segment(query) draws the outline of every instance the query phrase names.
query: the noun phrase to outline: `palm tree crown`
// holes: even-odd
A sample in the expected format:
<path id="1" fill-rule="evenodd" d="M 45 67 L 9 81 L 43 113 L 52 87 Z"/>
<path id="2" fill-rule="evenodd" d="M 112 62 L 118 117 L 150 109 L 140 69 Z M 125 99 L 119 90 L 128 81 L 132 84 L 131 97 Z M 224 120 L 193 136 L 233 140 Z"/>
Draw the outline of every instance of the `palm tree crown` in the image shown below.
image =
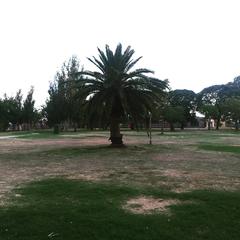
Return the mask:
<path id="1" fill-rule="evenodd" d="M 89 114 L 100 117 L 105 116 L 110 124 L 111 139 L 113 144 L 113 139 L 121 137 L 119 126 L 122 117 L 129 115 L 133 118 L 135 122 L 144 116 L 146 112 L 151 111 L 161 100 L 168 86 L 167 81 L 163 81 L 146 75 L 147 74 L 153 73 L 153 71 L 143 68 L 132 70 L 135 65 L 141 58 L 133 59 L 132 58 L 134 51 L 129 45 L 124 52 L 120 43 L 114 53 L 107 44 L 104 52 L 98 48 L 99 55 L 99 59 L 93 57 L 88 59 L 97 67 L 99 71 L 82 71 L 77 74 L 82 77 L 79 79 L 82 96 L 83 97 L 88 99 L 88 106 Z"/>

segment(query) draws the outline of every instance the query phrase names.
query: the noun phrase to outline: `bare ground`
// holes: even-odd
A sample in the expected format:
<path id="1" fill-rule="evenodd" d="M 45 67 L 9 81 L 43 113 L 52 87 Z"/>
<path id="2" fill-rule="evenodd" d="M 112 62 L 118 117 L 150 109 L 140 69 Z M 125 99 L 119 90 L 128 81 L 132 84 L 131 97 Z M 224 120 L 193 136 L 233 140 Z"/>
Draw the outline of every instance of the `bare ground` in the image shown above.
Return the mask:
<path id="1" fill-rule="evenodd" d="M 178 200 L 172 199 L 162 199 L 144 196 L 140 196 L 140 197 L 129 199 L 122 207 L 122 208 L 135 214 L 151 214 L 155 212 L 156 211 L 161 213 L 170 214 L 169 208 L 167 207 L 174 205 L 181 204 L 183 203 Z"/>
<path id="2" fill-rule="evenodd" d="M 236 154 L 216 152 L 211 152 L 199 150 L 196 146 L 200 138 L 192 139 L 154 136 L 154 145 L 151 147 L 147 146 L 148 140 L 145 136 L 135 136 L 130 134 L 125 137 L 128 147 L 125 149 L 113 149 L 105 147 L 109 144 L 106 138 L 99 136 L 94 136 L 82 138 L 40 139 L 29 140 L 15 139 L 0 139 L 0 203 L 8 193 L 17 186 L 30 181 L 52 177 L 61 176 L 71 179 L 80 179 L 94 181 L 103 181 L 145 186 L 155 186 L 163 187 L 176 192 L 188 191 L 198 189 L 240 190 L 240 157 Z M 73 155 L 55 153 L 55 149 L 80 149 L 85 147 L 93 149 L 98 147 L 100 152 L 79 154 Z M 236 145 L 240 145 L 240 139 L 230 136 L 228 137 L 220 138 L 213 140 L 222 143 L 226 141 Z"/>

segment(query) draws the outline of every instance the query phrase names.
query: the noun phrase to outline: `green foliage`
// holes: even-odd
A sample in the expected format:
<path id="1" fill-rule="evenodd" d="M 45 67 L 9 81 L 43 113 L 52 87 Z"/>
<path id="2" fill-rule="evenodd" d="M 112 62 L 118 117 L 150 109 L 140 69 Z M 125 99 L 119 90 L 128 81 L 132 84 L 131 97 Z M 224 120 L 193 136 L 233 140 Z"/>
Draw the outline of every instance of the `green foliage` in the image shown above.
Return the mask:
<path id="1" fill-rule="evenodd" d="M 221 120 L 223 114 L 222 109 L 222 105 L 224 101 L 226 94 L 225 85 L 213 85 L 202 90 L 198 95 L 198 110 L 206 115 L 206 119 L 208 119 L 208 127 L 210 130 L 210 118 L 214 119 L 217 123 L 216 125 L 216 129 L 218 129 L 220 124 L 220 120 Z"/>
<path id="2" fill-rule="evenodd" d="M 49 98 L 46 103 L 46 107 L 45 110 L 47 115 L 48 121 L 50 125 L 59 124 L 64 122 L 68 122 L 68 124 L 77 124 L 82 118 L 80 110 L 80 106 L 81 104 L 78 100 L 79 91 L 76 85 L 76 74 L 79 70 L 80 66 L 78 58 L 74 56 L 69 59 L 69 62 L 64 62 L 62 66 L 61 70 L 56 73 L 55 79 L 50 85 L 48 93 L 49 93 Z"/>
<path id="3" fill-rule="evenodd" d="M 179 116 L 179 119 L 181 119 L 180 123 L 181 121 L 182 128 L 185 126 L 186 122 L 190 122 L 193 126 L 195 122 L 195 120 L 196 100 L 197 94 L 192 91 L 184 89 L 182 90 L 176 89 L 178 90 L 176 90 L 169 92 L 169 104 L 173 107 L 182 107 L 184 112 L 184 118 L 181 116 Z"/>
<path id="4" fill-rule="evenodd" d="M 173 131 L 174 129 L 174 123 L 180 123 L 184 122 L 185 118 L 185 115 L 184 108 L 180 106 L 166 106 L 164 110 L 164 118 L 170 125 L 171 130 Z"/>
<path id="5" fill-rule="evenodd" d="M 38 115 L 36 110 L 34 106 L 35 102 L 33 99 L 33 93 L 34 91 L 33 86 L 28 93 L 28 94 L 25 100 L 23 102 L 23 96 L 21 90 L 17 92 L 15 97 L 9 97 L 5 94 L 3 99 L 0 99 L 0 130 L 6 130 L 10 123 L 12 127 L 12 130 L 18 130 L 20 129 L 20 125 L 25 124 L 31 125 L 32 123 L 37 121 L 38 119 Z M 30 125 L 28 128 L 29 129 Z"/>
<path id="6" fill-rule="evenodd" d="M 89 120 L 94 119 L 98 119 L 108 125 L 110 124 L 111 137 L 120 136 L 119 124 L 122 119 L 130 115 L 135 123 L 144 119 L 146 113 L 151 112 L 160 104 L 168 86 L 167 82 L 145 75 L 153 73 L 153 71 L 143 68 L 132 70 L 135 65 L 141 58 L 133 59 L 134 50 L 129 45 L 123 52 L 121 43 L 119 44 L 114 53 L 106 44 L 105 52 L 99 49 L 98 48 L 99 55 L 98 59 L 94 57 L 88 59 L 98 68 L 99 72 L 87 71 L 78 72 L 79 77 L 85 76 L 79 80 L 79 84 L 81 91 L 81 99 L 87 99 L 87 113 Z"/>
<path id="7" fill-rule="evenodd" d="M 8 113 L 6 105 L 3 100 L 0 99 L 0 131 L 2 131 L 6 130 L 6 129 L 8 126 Z"/>
<path id="8" fill-rule="evenodd" d="M 234 97 L 230 97 L 232 98 L 227 98 L 224 103 L 222 107 L 224 112 L 225 119 L 229 119 L 235 122 L 235 127 L 238 131 L 239 127 L 240 115 L 240 98 Z"/>
<path id="9" fill-rule="evenodd" d="M 35 104 L 35 100 L 33 98 L 34 89 L 32 86 L 30 90 L 28 93 L 26 98 L 23 103 L 22 112 L 22 116 L 23 122 L 27 124 L 28 126 L 27 128 L 29 129 L 32 124 L 38 117 L 37 111 L 36 111 L 34 106 Z"/>
<path id="10" fill-rule="evenodd" d="M 200 145 L 199 148 L 205 150 L 211 151 L 226 152 L 235 153 L 240 154 L 240 148 L 239 146 L 235 146 L 221 145 L 210 145 L 202 144 L 204 145 Z"/>
<path id="11" fill-rule="evenodd" d="M 221 104 L 227 98 L 231 97 L 235 97 L 240 96 L 240 77 L 236 77 L 233 82 L 230 82 L 226 84 L 218 85 L 214 85 L 203 89 L 198 95 L 198 105 L 201 109 L 201 105 L 214 105 Z"/>
<path id="12" fill-rule="evenodd" d="M 214 105 L 203 105 L 201 109 L 199 110 L 203 113 L 204 113 L 206 118 L 208 119 L 210 118 L 217 119 L 220 113 L 219 114 L 219 109 Z"/>
<path id="13" fill-rule="evenodd" d="M 220 121 L 222 114 L 222 107 L 221 110 L 219 105 L 213 105 L 205 104 L 207 105 L 202 105 L 200 110 L 200 112 L 202 112 L 205 116 L 206 121 L 207 119 L 208 124 L 208 128 L 210 131 L 210 123 L 211 119 L 213 119 L 217 121 L 218 122 L 220 122 Z M 219 127 L 219 123 L 218 123 L 217 128 Z"/>
<path id="14" fill-rule="evenodd" d="M 2 126 L 2 130 L 6 130 L 10 122 L 14 127 L 17 131 L 18 126 L 23 122 L 22 119 L 22 94 L 20 89 L 16 94 L 16 96 L 14 97 L 7 97 L 7 95 L 4 96 L 4 98 L 1 102 L 2 108 L 2 114 L 3 114 L 1 118 Z"/>
<path id="15" fill-rule="evenodd" d="M 52 179 L 29 184 L 24 188 L 18 189 L 17 193 L 20 197 L 12 199 L 14 201 L 6 208 L 0 207 L 0 236 L 1 240 L 40 240 L 54 238 L 61 240 L 66 239 L 104 240 L 121 239 L 134 240 L 138 239 L 145 240 L 156 240 L 163 239 L 174 240 L 183 239 L 188 240 L 192 239 L 201 240 L 205 239 L 218 240 L 238 240 L 240 233 L 240 221 L 239 223 L 240 209 L 239 204 L 240 198 L 240 194 L 236 192 L 198 191 L 178 194 L 151 188 L 144 189 L 93 183 L 62 180 L 58 179 Z M 171 215 L 155 213 L 148 215 L 130 213 L 122 208 L 122 204 L 129 198 L 141 196 L 152 196 L 163 199 L 177 199 L 186 203 L 170 207 L 171 211 Z"/>

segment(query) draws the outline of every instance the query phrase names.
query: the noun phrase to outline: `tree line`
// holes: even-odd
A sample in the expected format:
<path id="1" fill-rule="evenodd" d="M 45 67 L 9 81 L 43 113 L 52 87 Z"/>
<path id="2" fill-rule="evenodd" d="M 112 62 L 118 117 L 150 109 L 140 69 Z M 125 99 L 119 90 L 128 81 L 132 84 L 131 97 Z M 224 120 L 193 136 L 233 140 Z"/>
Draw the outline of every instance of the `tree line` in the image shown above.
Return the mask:
<path id="1" fill-rule="evenodd" d="M 33 98 L 34 89 L 32 86 L 25 99 L 23 99 L 23 95 L 20 89 L 13 98 L 11 95 L 10 97 L 5 94 L 3 98 L 0 98 L 0 130 L 3 131 L 8 130 L 6 129 L 13 130 L 28 130 L 32 128 L 34 123 L 38 121 L 40 115 L 38 111 L 35 109 L 34 104 L 35 106 L 35 101 Z"/>
<path id="2" fill-rule="evenodd" d="M 196 112 L 204 113 L 208 129 L 212 118 L 216 123 L 216 129 L 220 128 L 222 120 L 230 124 L 234 124 L 235 128 L 239 129 L 240 113 L 240 77 L 236 77 L 233 81 L 226 84 L 209 86 L 198 93 L 186 89 L 171 90 L 167 80 L 160 80 L 150 76 L 153 72 L 145 68 L 135 69 L 135 66 L 141 58 L 133 59 L 134 50 L 129 47 L 123 51 L 121 44 L 119 44 L 114 52 L 106 45 L 105 51 L 98 49 L 98 57 L 89 58 L 89 61 L 97 67 L 98 71 L 89 71 L 85 70 L 76 56 L 72 56 L 68 61 L 64 62 L 61 68 L 56 74 L 54 79 L 50 84 L 48 92 L 49 96 L 41 110 L 35 110 L 35 102 L 33 98 L 34 88 L 30 89 L 24 100 L 20 89 L 14 97 L 9 97 L 5 94 L 0 100 L 0 130 L 3 131 L 7 129 L 16 130 L 22 129 L 26 130 L 30 129 L 34 126 L 41 126 L 43 119 L 47 120 L 48 127 L 54 127 L 56 132 L 62 129 L 73 128 L 76 132 L 77 128 L 101 128 L 105 129 L 110 128 L 112 136 L 117 142 L 121 136 L 119 128 L 120 123 L 129 124 L 131 128 L 140 128 L 148 125 L 150 112 L 153 122 L 167 122 L 172 131 L 176 126 L 183 129 L 187 126 L 197 127 L 199 123 L 197 119 Z"/>

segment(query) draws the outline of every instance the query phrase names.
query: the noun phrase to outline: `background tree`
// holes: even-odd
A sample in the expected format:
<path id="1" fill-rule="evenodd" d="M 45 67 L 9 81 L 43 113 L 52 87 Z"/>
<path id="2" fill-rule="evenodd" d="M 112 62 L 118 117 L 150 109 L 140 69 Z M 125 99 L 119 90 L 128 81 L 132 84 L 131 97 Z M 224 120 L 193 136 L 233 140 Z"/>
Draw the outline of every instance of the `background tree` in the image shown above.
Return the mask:
<path id="1" fill-rule="evenodd" d="M 197 96 L 196 93 L 190 90 L 182 89 L 184 90 L 176 89 L 178 90 L 170 91 L 169 94 L 169 103 L 172 107 L 182 107 L 184 113 L 182 117 L 182 113 L 180 117 L 182 119 L 180 123 L 181 123 L 181 129 L 185 129 L 183 128 L 185 127 L 187 122 L 191 123 L 191 125 L 194 125 L 196 121 L 195 115 L 196 107 L 196 100 Z M 175 110 L 179 111 L 180 108 L 178 110 L 178 108 Z"/>
<path id="2" fill-rule="evenodd" d="M 226 97 L 225 86 L 223 85 L 214 85 L 203 89 L 198 95 L 198 110 L 203 112 L 204 111 L 209 112 L 208 115 L 209 115 L 211 111 L 211 117 L 215 120 L 216 124 L 216 130 L 218 130 L 220 125 L 222 115 L 223 115 L 222 111 L 222 107 L 221 107 Z"/>
<path id="3" fill-rule="evenodd" d="M 80 104 L 78 100 L 79 90 L 76 86 L 77 82 L 76 81 L 76 73 L 80 71 L 79 66 L 80 66 L 79 61 L 76 56 L 72 56 L 68 62 L 64 62 L 62 66 L 60 71 L 57 72 L 54 81 L 50 84 L 48 92 L 49 94 L 49 98 L 46 103 L 46 108 L 45 108 L 50 126 L 63 124 L 67 128 L 68 125 L 74 125 L 76 128 L 76 123 L 80 121 L 81 117 L 80 112 Z"/>
<path id="4" fill-rule="evenodd" d="M 15 97 L 9 97 L 5 94 L 2 102 L 4 106 L 5 110 L 6 118 L 8 121 L 12 126 L 13 130 L 21 130 L 22 118 L 22 102 L 23 96 L 21 90 L 20 90 L 16 93 Z"/>
<path id="5" fill-rule="evenodd" d="M 240 98 L 238 97 L 230 97 L 232 98 L 227 98 L 224 103 L 223 106 L 224 115 L 226 120 L 234 121 L 235 123 L 235 129 L 238 130 L 239 130 L 240 114 Z"/>
<path id="6" fill-rule="evenodd" d="M 35 104 L 35 100 L 33 98 L 34 89 L 32 86 L 31 88 L 26 97 L 26 98 L 23 103 L 22 114 L 22 119 L 26 126 L 25 128 L 27 128 L 24 130 L 29 130 L 32 126 L 32 125 L 36 118 L 36 110 L 34 106 Z"/>
<path id="7" fill-rule="evenodd" d="M 178 106 L 173 106 L 169 105 L 171 106 L 166 106 L 164 110 L 164 120 L 165 120 L 169 123 L 170 127 L 170 130 L 173 131 L 175 130 L 174 124 L 178 123 L 182 124 L 183 121 L 184 123 L 185 117 L 184 107 Z"/>
<path id="8" fill-rule="evenodd" d="M 84 76 L 84 79 L 79 80 L 79 86 L 81 90 L 81 96 L 83 99 L 87 99 L 87 111 L 89 116 L 94 115 L 100 119 L 104 118 L 104 119 L 110 126 L 110 139 L 113 145 L 122 145 L 122 135 L 120 132 L 120 122 L 129 115 L 137 122 L 139 119 L 143 119 L 147 112 L 152 112 L 153 110 L 161 101 L 166 89 L 169 86 L 167 82 L 145 75 L 154 72 L 144 68 L 132 70 L 135 65 L 141 58 L 133 59 L 132 58 L 134 51 L 129 45 L 124 52 L 122 49 L 122 45 L 119 44 L 114 53 L 107 44 L 104 52 L 98 48 L 99 55 L 98 59 L 94 57 L 88 59 L 97 67 L 99 71 L 85 71 L 79 72 L 78 76 Z"/>
<path id="9" fill-rule="evenodd" d="M 220 108 L 215 105 L 207 104 L 205 104 L 207 105 L 202 105 L 201 109 L 199 109 L 201 113 L 202 112 L 205 116 L 205 118 L 207 122 L 208 130 L 212 129 L 211 128 L 211 119 L 215 120 L 217 123 L 218 119 L 221 119 L 222 110 L 220 113 L 219 109 Z M 218 126 L 219 128 L 219 123 Z"/>
<path id="10" fill-rule="evenodd" d="M 0 131 L 5 131 L 7 128 L 9 124 L 8 115 L 8 110 L 6 105 L 4 101 L 5 100 L 0 99 Z"/>
<path id="11" fill-rule="evenodd" d="M 223 106 L 224 104 L 226 109 L 226 107 L 225 100 L 234 97 L 240 97 L 240 76 L 239 76 L 235 78 L 234 78 L 233 82 L 230 82 L 226 84 L 216 85 L 211 86 L 203 89 L 198 95 L 198 109 L 203 109 L 201 108 L 205 105 L 212 105 L 216 108 L 211 110 L 215 112 L 213 115 L 216 122 L 216 129 L 218 129 L 220 125 L 220 121 L 223 116 Z"/>

